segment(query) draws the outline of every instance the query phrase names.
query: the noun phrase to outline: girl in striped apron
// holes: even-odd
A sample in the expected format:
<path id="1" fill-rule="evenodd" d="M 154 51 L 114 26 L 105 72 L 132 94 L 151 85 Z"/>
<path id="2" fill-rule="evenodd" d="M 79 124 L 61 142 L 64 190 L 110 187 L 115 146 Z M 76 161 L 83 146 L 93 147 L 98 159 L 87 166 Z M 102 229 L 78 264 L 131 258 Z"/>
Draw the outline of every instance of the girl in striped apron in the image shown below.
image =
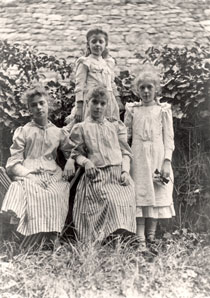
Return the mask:
<path id="1" fill-rule="evenodd" d="M 70 159 L 70 145 L 68 135 L 63 129 L 57 127 L 48 120 L 48 93 L 41 87 L 37 86 L 28 90 L 24 96 L 33 120 L 22 127 L 17 128 L 13 137 L 13 143 L 10 149 L 11 155 L 7 162 L 6 167 L 7 171 L 14 181 L 10 186 L 3 202 L 2 211 L 12 210 L 20 220 L 17 229 L 18 232 L 26 236 L 42 233 L 49 239 L 55 239 L 55 235 L 62 231 L 68 211 L 69 191 L 69 183 L 66 178 L 74 174 L 74 160 Z M 62 150 L 67 160 L 64 170 L 63 172 L 56 162 L 57 150 L 58 146 Z"/>
<path id="2" fill-rule="evenodd" d="M 77 187 L 73 211 L 73 219 L 79 240 L 86 241 L 102 240 L 113 234 L 134 234 L 136 230 L 135 213 L 136 206 L 135 205 L 134 184 L 129 174 L 130 167 L 131 151 L 126 139 L 127 137 L 126 128 L 120 120 L 111 122 L 104 117 L 107 108 L 108 96 L 107 90 L 104 87 L 100 86 L 91 89 L 88 99 L 88 105 L 90 112 L 90 116 L 86 118 L 84 122 L 79 123 L 74 126 L 70 135 L 70 139 L 73 146 L 71 157 L 81 166 L 85 168 L 85 172 L 80 181 Z"/>

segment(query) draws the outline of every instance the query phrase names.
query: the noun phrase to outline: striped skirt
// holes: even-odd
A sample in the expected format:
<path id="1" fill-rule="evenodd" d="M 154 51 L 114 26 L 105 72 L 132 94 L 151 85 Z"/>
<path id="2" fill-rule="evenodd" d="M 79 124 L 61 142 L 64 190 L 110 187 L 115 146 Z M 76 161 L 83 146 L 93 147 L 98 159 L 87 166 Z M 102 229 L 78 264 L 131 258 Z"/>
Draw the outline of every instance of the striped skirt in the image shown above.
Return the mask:
<path id="1" fill-rule="evenodd" d="M 66 217 L 68 212 L 69 194 L 69 183 L 62 179 L 62 173 L 61 169 L 58 169 L 55 174 L 46 173 L 35 174 L 37 178 L 46 183 L 46 187 L 44 187 L 27 178 L 23 178 L 23 180 L 12 182 L 7 192 L 2 205 L 2 211 L 7 211 L 12 210 L 20 220 L 18 226 L 17 231 L 26 236 L 42 232 L 61 232 L 64 226 Z"/>
<path id="2" fill-rule="evenodd" d="M 94 241 L 95 239 L 102 240 L 109 236 L 112 233 L 120 229 L 122 229 L 132 233 L 136 233 L 136 209 L 134 187 L 133 183 L 127 186 L 120 185 L 121 166 L 111 166 L 98 169 L 98 173 L 94 179 L 89 179 L 84 173 L 78 185 L 73 209 L 73 219 L 79 240 L 84 241 Z"/>

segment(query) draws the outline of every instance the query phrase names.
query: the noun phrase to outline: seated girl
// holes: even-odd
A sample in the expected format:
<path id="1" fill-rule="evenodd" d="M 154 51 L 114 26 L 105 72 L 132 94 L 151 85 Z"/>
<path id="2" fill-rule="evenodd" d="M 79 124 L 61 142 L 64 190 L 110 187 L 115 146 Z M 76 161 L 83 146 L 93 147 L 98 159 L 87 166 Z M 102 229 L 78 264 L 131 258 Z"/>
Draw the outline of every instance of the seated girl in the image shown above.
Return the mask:
<path id="1" fill-rule="evenodd" d="M 25 94 L 25 99 L 27 102 L 29 111 L 32 117 L 32 121 L 23 126 L 16 129 L 13 138 L 13 143 L 10 149 L 11 155 L 6 164 L 6 169 L 9 175 L 13 177 L 14 182 L 10 186 L 3 202 L 2 211 L 13 211 L 20 220 L 16 230 L 23 235 L 27 236 L 39 233 L 43 233 L 48 240 L 50 239 L 54 240 L 57 233 L 60 233 L 63 229 L 68 210 L 69 194 L 69 186 L 68 177 L 74 174 L 74 160 L 69 158 L 71 149 L 68 136 L 63 129 L 57 127 L 48 120 L 48 94 L 43 87 L 36 86 L 28 90 Z M 67 161 L 63 172 L 56 162 L 57 151 L 58 147 L 63 151 Z"/>
<path id="2" fill-rule="evenodd" d="M 135 213 L 135 202 L 134 185 L 129 173 L 130 168 L 131 150 L 127 142 L 126 126 L 119 120 L 111 122 L 104 117 L 106 110 L 108 99 L 108 95 L 107 90 L 101 86 L 92 89 L 89 94 L 88 105 L 90 112 L 90 116 L 86 118 L 84 122 L 79 123 L 74 126 L 70 135 L 70 139 L 73 147 L 71 157 L 81 166 L 85 168 L 85 172 L 78 184 L 75 199 L 73 211 L 73 219 L 79 240 L 84 241 L 104 240 L 109 236 L 119 234 L 133 234 L 136 232 Z"/>

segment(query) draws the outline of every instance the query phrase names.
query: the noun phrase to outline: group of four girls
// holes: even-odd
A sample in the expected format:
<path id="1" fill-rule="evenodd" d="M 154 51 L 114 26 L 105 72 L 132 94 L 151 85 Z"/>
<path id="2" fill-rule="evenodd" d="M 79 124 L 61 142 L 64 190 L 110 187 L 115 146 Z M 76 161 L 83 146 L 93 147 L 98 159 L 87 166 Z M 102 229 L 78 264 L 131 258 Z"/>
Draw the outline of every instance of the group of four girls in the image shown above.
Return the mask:
<path id="1" fill-rule="evenodd" d="M 144 246 L 147 241 L 154 241 L 157 222 L 158 218 L 169 218 L 175 215 L 172 197 L 172 191 L 173 175 L 171 165 L 172 153 L 174 149 L 172 116 L 170 105 L 166 103 L 160 104 L 157 97 L 160 87 L 160 78 L 156 70 L 150 66 L 143 67 L 136 79 L 136 91 L 141 101 L 126 104 L 125 111 L 124 123 L 120 121 L 119 112 L 120 101 L 114 81 L 114 61 L 108 54 L 107 48 L 108 42 L 108 36 L 106 32 L 100 29 L 94 29 L 87 32 L 87 55 L 78 59 L 76 66 L 75 106 L 67 120 L 69 124 L 63 128 L 58 128 L 48 120 L 48 94 L 42 87 L 30 88 L 24 95 L 33 120 L 15 131 L 11 148 L 11 156 L 7 162 L 6 168 L 8 172 L 14 179 L 7 192 L 2 207 L 3 211 L 12 210 L 20 218 L 17 231 L 26 236 L 42 233 L 49 239 L 54 240 L 57 234 L 62 232 L 68 211 L 69 189 L 68 177 L 74 175 L 76 164 L 86 169 L 77 186 L 73 210 L 73 219 L 78 239 L 84 241 L 104 240 L 111 235 L 137 235 L 140 245 Z M 57 148 L 62 150 L 67 161 L 63 172 L 56 162 Z"/>

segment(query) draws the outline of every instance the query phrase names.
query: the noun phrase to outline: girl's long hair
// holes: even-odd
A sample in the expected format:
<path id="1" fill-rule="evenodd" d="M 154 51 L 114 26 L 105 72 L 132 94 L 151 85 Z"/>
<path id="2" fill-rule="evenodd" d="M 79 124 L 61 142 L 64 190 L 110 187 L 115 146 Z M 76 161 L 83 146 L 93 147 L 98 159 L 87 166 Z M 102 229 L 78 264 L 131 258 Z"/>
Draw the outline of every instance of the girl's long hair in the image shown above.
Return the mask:
<path id="1" fill-rule="evenodd" d="M 91 36 L 95 34 L 95 35 L 102 34 L 104 36 L 106 44 L 105 50 L 103 51 L 102 56 L 103 58 L 107 58 L 109 54 L 109 52 L 107 48 L 106 48 L 108 44 L 108 36 L 107 32 L 99 28 L 94 28 L 96 29 L 91 29 L 87 32 L 86 37 L 87 42 L 86 47 L 87 47 L 86 49 L 86 53 L 85 55 L 86 57 L 90 55 L 91 53 L 89 45 L 89 41 L 91 37 Z"/>

